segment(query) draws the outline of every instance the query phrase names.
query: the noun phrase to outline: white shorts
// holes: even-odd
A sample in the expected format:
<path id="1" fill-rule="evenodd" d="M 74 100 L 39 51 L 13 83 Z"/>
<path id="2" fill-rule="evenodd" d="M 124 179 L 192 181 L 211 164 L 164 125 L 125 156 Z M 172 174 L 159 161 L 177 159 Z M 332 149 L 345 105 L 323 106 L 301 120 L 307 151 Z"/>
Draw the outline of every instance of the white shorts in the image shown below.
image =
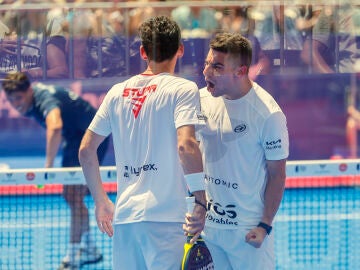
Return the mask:
<path id="1" fill-rule="evenodd" d="M 113 248 L 113 269 L 120 270 L 143 270 L 147 269 L 152 270 L 171 270 L 180 268 L 186 237 L 183 232 L 182 227 L 182 223 L 166 222 L 138 222 L 136 223 L 114 225 Z"/>
<path id="2" fill-rule="evenodd" d="M 266 237 L 260 248 L 256 248 L 246 243 L 245 236 L 249 230 L 245 229 L 228 230 L 205 227 L 205 228 L 202 234 L 206 244 L 213 258 L 215 269 L 228 270 L 234 270 L 238 269 L 245 270 L 275 270 L 274 242 L 274 238 L 273 233 Z"/>

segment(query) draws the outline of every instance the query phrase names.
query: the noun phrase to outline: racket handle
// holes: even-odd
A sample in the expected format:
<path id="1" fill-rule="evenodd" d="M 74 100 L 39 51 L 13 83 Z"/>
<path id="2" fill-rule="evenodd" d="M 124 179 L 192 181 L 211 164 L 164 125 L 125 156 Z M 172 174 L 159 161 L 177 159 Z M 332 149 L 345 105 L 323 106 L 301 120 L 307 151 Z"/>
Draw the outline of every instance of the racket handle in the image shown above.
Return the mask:
<path id="1" fill-rule="evenodd" d="M 187 212 L 191 214 L 193 211 L 195 204 L 195 197 L 193 196 L 189 196 L 191 197 L 186 197 L 187 211 Z"/>

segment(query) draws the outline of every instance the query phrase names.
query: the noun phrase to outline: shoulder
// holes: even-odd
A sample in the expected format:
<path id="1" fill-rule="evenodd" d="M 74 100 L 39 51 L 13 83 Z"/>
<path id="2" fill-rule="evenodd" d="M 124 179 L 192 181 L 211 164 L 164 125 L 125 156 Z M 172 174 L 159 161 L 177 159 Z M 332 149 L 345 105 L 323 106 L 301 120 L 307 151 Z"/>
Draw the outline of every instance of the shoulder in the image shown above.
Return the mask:
<path id="1" fill-rule="evenodd" d="M 282 112 L 281 108 L 271 94 L 261 87 L 261 86 L 254 82 L 253 85 L 253 89 L 254 89 L 252 97 L 252 101 L 254 108 L 256 108 L 260 113 L 269 115 L 274 113 L 281 112 Z"/>

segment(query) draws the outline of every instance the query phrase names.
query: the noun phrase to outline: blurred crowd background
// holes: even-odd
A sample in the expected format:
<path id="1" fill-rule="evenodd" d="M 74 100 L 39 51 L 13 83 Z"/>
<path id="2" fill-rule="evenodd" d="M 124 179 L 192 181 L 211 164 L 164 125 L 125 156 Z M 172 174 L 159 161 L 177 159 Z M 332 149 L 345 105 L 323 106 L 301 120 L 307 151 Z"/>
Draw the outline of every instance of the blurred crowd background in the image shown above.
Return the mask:
<path id="1" fill-rule="evenodd" d="M 146 0 L 132 1 L 92 1 L 76 0 L 72 1 L 56 0 L 49 1 L 33 0 L 2 0 L 0 6 L 0 37 L 2 41 L 0 49 L 0 71 L 25 70 L 34 78 L 74 78 L 78 79 L 92 77 L 131 75 L 140 71 L 142 67 L 138 60 L 137 28 L 142 21 L 155 15 L 163 14 L 171 17 L 180 24 L 187 47 L 193 51 L 179 68 L 180 73 L 193 73 L 193 63 L 203 62 L 202 54 L 194 55 L 199 44 L 206 47 L 206 40 L 219 31 L 240 32 L 252 41 L 254 49 L 254 61 L 253 78 L 260 74 L 299 72 L 319 73 L 350 72 L 360 69 L 359 56 L 360 18 L 360 4 L 355 1 L 290 1 L 165 1 Z M 197 40 L 204 40 L 203 44 Z"/>
<path id="2" fill-rule="evenodd" d="M 323 158 L 338 155 L 349 157 L 357 157 L 357 130 L 360 126 L 359 82 L 360 64 L 360 2 L 353 0 L 310 1 L 306 0 L 256 1 L 214 1 L 140 0 L 136 1 L 50 0 L 0 0 L 0 79 L 9 71 L 20 70 L 27 72 L 33 81 L 44 80 L 68 86 L 74 91 L 81 94 L 97 107 L 100 103 L 104 94 L 112 84 L 142 71 L 146 67 L 139 55 L 139 41 L 137 37 L 137 29 L 141 22 L 155 15 L 165 14 L 178 22 L 182 30 L 185 54 L 179 61 L 176 71 L 179 75 L 195 80 L 200 87 L 204 86 L 202 70 L 208 47 L 208 40 L 219 31 L 240 32 L 253 43 L 253 61 L 250 71 L 250 77 L 262 84 L 279 100 L 288 116 L 290 137 L 294 140 L 289 159 Z M 3 131 L 0 137 L 0 151 L 11 153 L 1 141 L 8 141 L 14 126 L 32 127 L 32 123 L 26 123 L 16 124 L 17 114 L 0 94 L 0 126 Z"/>

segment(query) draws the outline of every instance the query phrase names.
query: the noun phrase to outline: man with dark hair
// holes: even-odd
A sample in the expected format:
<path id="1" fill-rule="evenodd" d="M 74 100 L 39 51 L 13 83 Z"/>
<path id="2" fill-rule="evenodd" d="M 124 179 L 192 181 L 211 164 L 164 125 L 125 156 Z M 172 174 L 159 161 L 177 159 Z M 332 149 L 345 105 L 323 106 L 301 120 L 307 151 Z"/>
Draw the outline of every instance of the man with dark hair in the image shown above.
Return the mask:
<path id="1" fill-rule="evenodd" d="M 206 184 L 206 194 L 209 204 L 203 236 L 212 255 L 215 269 L 243 269 L 252 270 L 275 269 L 275 260 L 273 248 L 274 237 L 271 233 L 272 223 L 281 201 L 285 184 L 285 170 L 289 144 L 285 116 L 272 96 L 257 84 L 249 79 L 248 74 L 252 56 L 251 42 L 239 34 L 220 33 L 211 40 L 209 52 L 205 61 L 204 74 L 207 87 L 200 90 L 201 109 L 207 123 L 205 128 L 199 130 L 200 148 L 202 152 Z"/>
<path id="2" fill-rule="evenodd" d="M 199 92 L 195 83 L 173 75 L 177 59 L 183 55 L 183 46 L 181 42 L 180 27 L 166 16 L 157 16 L 146 21 L 138 28 L 141 40 L 140 54 L 147 63 L 147 67 L 144 72 L 114 86 L 109 91 L 85 134 L 80 147 L 79 156 L 85 177 L 96 205 L 96 217 L 99 229 L 113 238 L 113 269 L 149 269 L 153 270 L 176 269 L 180 267 L 185 240 L 183 229 L 188 233 L 194 234 L 194 241 L 202 231 L 205 221 L 205 208 L 204 177 L 200 152 L 195 136 L 195 126 L 204 124 L 200 115 Z M 115 205 L 109 199 L 102 186 L 96 152 L 98 146 L 111 132 L 113 136 L 118 181 L 117 199 Z M 182 228 L 186 212 L 185 198 L 189 192 L 194 194 L 196 201 L 193 213 L 186 216 L 187 224 Z"/>
<path id="3" fill-rule="evenodd" d="M 73 167 L 80 166 L 78 158 L 78 151 L 82 137 L 84 133 L 96 112 L 96 110 L 87 102 L 73 92 L 61 87 L 39 83 L 35 83 L 32 85 L 25 73 L 19 72 L 14 73 L 9 73 L 5 78 L 2 84 L 4 90 L 8 101 L 21 115 L 34 118 L 40 125 L 46 128 L 46 156 L 45 167 L 49 168 L 53 167 L 55 158 L 62 143 L 62 167 Z M 71 210 L 70 242 L 67 253 L 63 260 L 59 269 L 69 269 L 74 270 L 79 268 L 83 264 L 90 263 L 94 263 L 102 260 L 102 256 L 96 248 L 94 241 L 90 235 L 89 219 L 88 210 L 83 200 L 88 191 L 86 185 L 64 185 L 63 195 Z M 99 149 L 98 154 L 101 161 L 104 157 L 109 140 L 106 139 Z"/>

